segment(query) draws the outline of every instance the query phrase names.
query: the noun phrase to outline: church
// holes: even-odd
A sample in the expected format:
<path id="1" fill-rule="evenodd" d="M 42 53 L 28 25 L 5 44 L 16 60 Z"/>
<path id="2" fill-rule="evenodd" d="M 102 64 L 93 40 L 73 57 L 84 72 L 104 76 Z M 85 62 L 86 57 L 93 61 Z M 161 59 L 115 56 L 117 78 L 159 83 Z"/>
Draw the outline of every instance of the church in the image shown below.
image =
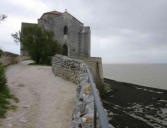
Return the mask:
<path id="1" fill-rule="evenodd" d="M 31 26 L 39 26 L 46 30 L 48 30 L 53 31 L 54 35 L 54 39 L 58 41 L 62 47 L 63 49 L 63 55 L 73 58 L 79 59 L 85 62 L 90 67 L 97 85 L 99 87 L 103 85 L 103 76 L 102 65 L 102 61 L 100 57 L 91 57 L 90 53 L 91 47 L 91 34 L 90 27 L 88 26 L 84 26 L 84 24 L 69 13 L 68 13 L 66 9 L 64 12 L 52 11 L 44 13 L 38 20 L 37 24 L 31 23 L 22 23 L 21 27 L 21 31 L 24 27 Z M 29 59 L 29 56 L 27 52 L 24 48 L 22 44 L 21 45 L 21 56 L 23 60 L 25 59 Z"/>
<path id="2" fill-rule="evenodd" d="M 75 58 L 86 57 L 90 57 L 90 34 L 91 34 L 89 26 L 84 26 L 84 24 L 80 21 L 74 17 L 69 13 L 68 13 L 66 9 L 65 12 L 52 11 L 44 13 L 38 20 L 38 22 L 37 24 L 29 23 L 22 23 L 22 28 L 26 26 L 33 26 L 37 25 L 42 27 L 42 28 L 46 30 L 50 30 L 54 32 L 54 39 L 58 41 L 61 45 L 63 48 L 63 54 L 67 56 Z M 21 56 L 28 56 L 28 54 L 22 45 L 21 46 Z"/>

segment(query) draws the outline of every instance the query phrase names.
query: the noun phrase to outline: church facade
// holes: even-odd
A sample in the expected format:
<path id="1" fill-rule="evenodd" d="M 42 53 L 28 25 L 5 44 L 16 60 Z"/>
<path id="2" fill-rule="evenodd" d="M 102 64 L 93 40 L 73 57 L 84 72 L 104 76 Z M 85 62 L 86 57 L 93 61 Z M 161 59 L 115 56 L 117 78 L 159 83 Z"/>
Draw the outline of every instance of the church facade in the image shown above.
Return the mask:
<path id="1" fill-rule="evenodd" d="M 25 26 L 29 26 L 36 25 L 40 26 L 44 29 L 46 30 L 50 30 L 54 32 L 54 39 L 58 41 L 61 45 L 63 48 L 63 54 L 67 56 L 76 58 L 81 57 L 90 57 L 90 38 L 91 36 L 90 27 L 86 26 L 66 11 L 62 13 L 57 11 L 50 11 L 52 12 L 47 12 L 42 15 L 38 20 L 38 24 L 24 23 L 22 23 L 22 28 Z M 21 46 L 21 56 L 26 56 L 28 55 L 22 45 Z"/>

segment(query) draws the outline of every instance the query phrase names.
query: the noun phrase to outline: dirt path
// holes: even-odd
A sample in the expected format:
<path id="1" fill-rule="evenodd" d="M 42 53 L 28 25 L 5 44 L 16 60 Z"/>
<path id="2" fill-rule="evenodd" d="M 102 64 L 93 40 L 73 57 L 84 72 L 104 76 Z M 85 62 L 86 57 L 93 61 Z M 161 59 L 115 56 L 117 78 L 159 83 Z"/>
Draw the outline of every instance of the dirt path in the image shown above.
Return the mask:
<path id="1" fill-rule="evenodd" d="M 18 108 L 16 112 L 11 112 L 10 110 L 6 119 L 0 121 L 1 125 L 0 128 L 70 128 L 71 119 L 73 108 L 75 95 L 75 91 L 76 85 L 71 83 L 71 82 L 66 81 L 59 77 L 55 77 L 51 70 L 51 67 L 45 66 L 29 66 L 28 67 L 27 62 L 22 62 L 22 63 L 8 67 L 7 72 L 8 84 L 13 94 L 14 94 L 19 98 L 20 102 L 17 104 Z"/>

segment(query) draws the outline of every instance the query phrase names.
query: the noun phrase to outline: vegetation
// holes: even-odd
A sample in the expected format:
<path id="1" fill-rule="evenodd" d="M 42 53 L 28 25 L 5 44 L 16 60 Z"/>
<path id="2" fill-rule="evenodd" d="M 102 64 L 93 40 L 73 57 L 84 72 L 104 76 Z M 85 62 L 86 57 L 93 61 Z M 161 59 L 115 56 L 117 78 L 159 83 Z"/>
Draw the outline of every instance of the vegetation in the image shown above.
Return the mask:
<path id="1" fill-rule="evenodd" d="M 7 16 L 3 14 L 4 15 L 0 15 L 0 21 L 2 21 L 6 19 L 7 17 Z"/>
<path id="2" fill-rule="evenodd" d="M 0 87 L 5 86 L 6 82 L 5 71 L 4 72 L 4 68 L 0 63 Z"/>
<path id="3" fill-rule="evenodd" d="M 99 89 L 101 99 L 102 98 L 103 99 L 106 95 L 108 92 L 108 88 L 106 88 L 106 85 L 103 85 L 103 87 Z"/>
<path id="4" fill-rule="evenodd" d="M 10 104 L 9 99 L 12 99 L 16 102 L 20 101 L 15 97 L 15 96 L 11 94 L 9 89 L 6 84 L 7 80 L 6 79 L 5 72 L 5 68 L 0 62 L 0 118 L 4 118 L 6 115 L 8 109 L 14 109 L 15 111 L 16 107 L 16 106 Z M 7 18 L 7 16 L 5 15 L 0 15 L 0 22 Z M 0 59 L 3 54 L 3 50 L 0 49 Z"/>
<path id="5" fill-rule="evenodd" d="M 3 50 L 0 49 L 0 58 L 3 54 Z"/>
<path id="6" fill-rule="evenodd" d="M 38 26 L 28 26 L 23 28 L 21 34 L 20 32 L 18 33 L 12 34 L 13 37 L 15 41 L 16 42 L 20 41 L 23 45 L 24 48 L 28 53 L 32 59 L 33 60 L 34 60 L 36 64 L 45 64 L 49 65 L 51 62 L 51 57 L 55 55 L 56 54 L 62 54 L 62 48 L 60 44 L 56 41 L 53 38 L 54 35 L 53 32 L 45 30 Z"/>
<path id="7" fill-rule="evenodd" d="M 5 76 L 5 72 L 4 65 L 3 67 L 0 63 L 0 118 L 4 118 L 8 109 L 16 109 L 16 106 L 11 105 L 9 101 L 9 99 L 12 99 L 16 101 L 17 103 L 18 101 L 18 99 L 13 95 L 11 95 L 10 91 L 7 86 L 6 83 L 7 81 Z"/>

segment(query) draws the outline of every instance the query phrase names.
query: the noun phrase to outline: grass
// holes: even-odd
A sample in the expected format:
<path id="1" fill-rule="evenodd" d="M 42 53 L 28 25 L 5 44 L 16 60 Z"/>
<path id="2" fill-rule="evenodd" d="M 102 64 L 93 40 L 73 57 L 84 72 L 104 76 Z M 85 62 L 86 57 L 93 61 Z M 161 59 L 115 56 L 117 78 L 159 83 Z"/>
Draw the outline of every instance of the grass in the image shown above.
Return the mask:
<path id="1" fill-rule="evenodd" d="M 16 110 L 17 107 L 11 104 L 9 100 L 11 99 L 15 101 L 16 103 L 19 102 L 19 99 L 15 97 L 15 96 L 11 94 L 9 88 L 5 85 L 6 86 L 1 86 L 0 89 L 0 118 L 5 118 L 6 116 L 7 110 L 11 109 L 12 110 Z"/>

